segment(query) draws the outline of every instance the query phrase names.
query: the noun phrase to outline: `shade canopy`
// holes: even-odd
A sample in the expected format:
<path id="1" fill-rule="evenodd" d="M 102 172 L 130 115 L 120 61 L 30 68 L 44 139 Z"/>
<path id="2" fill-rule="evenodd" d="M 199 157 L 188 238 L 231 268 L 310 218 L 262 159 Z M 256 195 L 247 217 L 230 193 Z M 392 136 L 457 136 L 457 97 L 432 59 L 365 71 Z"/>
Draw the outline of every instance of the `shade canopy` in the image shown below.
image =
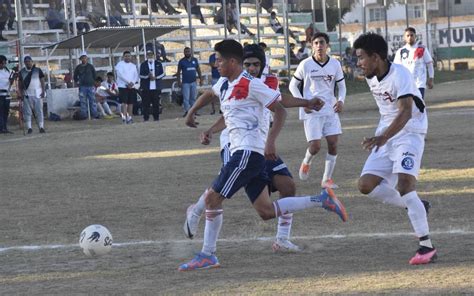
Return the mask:
<path id="1" fill-rule="evenodd" d="M 101 27 L 93 29 L 86 33 L 55 43 L 44 48 L 66 49 L 85 48 L 107 48 L 128 47 L 132 47 L 143 44 L 143 33 L 145 37 L 145 41 L 151 40 L 183 27 L 180 25 L 168 26 L 156 25 L 152 26 L 133 26 L 111 27 Z"/>

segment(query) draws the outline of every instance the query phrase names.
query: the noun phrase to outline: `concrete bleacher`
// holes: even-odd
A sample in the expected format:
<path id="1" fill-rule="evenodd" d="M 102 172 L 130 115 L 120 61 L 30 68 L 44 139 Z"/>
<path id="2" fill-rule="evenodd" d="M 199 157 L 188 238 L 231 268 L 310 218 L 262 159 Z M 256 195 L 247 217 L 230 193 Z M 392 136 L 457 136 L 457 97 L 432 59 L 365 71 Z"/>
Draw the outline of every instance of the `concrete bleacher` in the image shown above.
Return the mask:
<path id="1" fill-rule="evenodd" d="M 34 15 L 23 17 L 24 48 L 26 53 L 32 56 L 39 67 L 45 68 L 47 54 L 43 47 L 67 38 L 67 34 L 62 30 L 49 30 L 45 17 L 50 4 L 33 4 Z M 195 56 L 200 62 L 203 75 L 207 78 L 205 82 L 210 84 L 210 68 L 208 64 L 208 58 L 212 51 L 213 45 L 224 38 L 225 34 L 224 25 L 214 23 L 214 14 L 221 5 L 217 3 L 199 3 L 206 23 L 202 24 L 196 17 L 192 15 L 192 27 Z M 166 74 L 165 80 L 173 81 L 178 61 L 183 55 L 183 48 L 189 44 L 188 16 L 182 7 L 177 9 L 182 13 L 178 15 L 167 15 L 161 12 L 151 14 L 151 24 L 170 25 L 183 25 L 183 29 L 175 31 L 158 39 L 165 46 L 170 63 L 163 63 Z M 270 14 L 264 11 L 260 15 L 260 41 L 267 43 L 270 50 L 271 67 L 276 70 L 287 69 L 285 62 L 285 43 L 283 35 L 274 33 L 269 25 Z M 68 50 L 56 50 L 48 61 L 52 75 L 61 75 L 67 73 L 71 62 Z M 304 39 L 304 30 L 311 21 L 311 13 L 289 13 L 290 22 L 289 27 L 300 39 Z M 88 53 L 90 57 L 90 61 L 98 71 L 111 71 L 109 58 L 110 54 L 108 49 L 89 49 Z M 256 5 L 243 3 L 241 7 L 241 22 L 247 26 L 251 32 L 257 33 Z M 135 16 L 129 15 L 121 16 L 131 25 L 150 25 L 150 16 L 140 14 L 144 4 L 136 3 L 135 8 L 136 12 Z M 252 43 L 257 41 L 256 37 L 240 34 L 241 42 L 247 42 Z M 18 38 L 16 30 L 12 31 L 3 31 L 4 36 L 10 40 Z M 118 49 L 113 55 L 114 65 L 120 60 L 122 49 Z M 275 7 L 279 20 L 283 23 L 282 9 Z M 71 50 L 75 66 L 78 50 Z M 234 34 L 227 34 L 228 38 L 239 38 L 234 28 Z M 15 43 L 8 43 L 11 47 L 10 52 L 16 52 Z M 143 54 L 138 58 L 143 62 Z M 84 17 L 78 17 L 79 20 L 84 21 Z M 170 92 L 169 87 L 163 92 Z M 298 42 L 290 38 L 290 42 Z"/>

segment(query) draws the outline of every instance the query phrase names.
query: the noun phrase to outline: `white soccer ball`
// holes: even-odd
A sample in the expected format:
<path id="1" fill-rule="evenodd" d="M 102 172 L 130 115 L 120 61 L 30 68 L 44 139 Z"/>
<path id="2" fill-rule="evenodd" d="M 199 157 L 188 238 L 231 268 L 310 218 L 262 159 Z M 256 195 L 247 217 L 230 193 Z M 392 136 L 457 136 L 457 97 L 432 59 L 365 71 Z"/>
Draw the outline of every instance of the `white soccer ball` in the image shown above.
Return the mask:
<path id="1" fill-rule="evenodd" d="M 87 227 L 82 231 L 80 235 L 79 244 L 83 251 L 85 255 L 90 257 L 95 256 L 100 256 L 109 253 L 111 249 L 113 240 L 112 236 L 109 230 L 105 227 L 101 225 L 95 224 Z"/>

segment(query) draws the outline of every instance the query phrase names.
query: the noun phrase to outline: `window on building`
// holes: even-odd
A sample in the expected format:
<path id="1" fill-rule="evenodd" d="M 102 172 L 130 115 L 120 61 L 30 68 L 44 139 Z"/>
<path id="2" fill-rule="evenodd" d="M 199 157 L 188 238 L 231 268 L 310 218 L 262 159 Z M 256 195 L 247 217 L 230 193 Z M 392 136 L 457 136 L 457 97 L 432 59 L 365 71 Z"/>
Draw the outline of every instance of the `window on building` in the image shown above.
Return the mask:
<path id="1" fill-rule="evenodd" d="M 369 11 L 369 20 L 372 21 L 380 21 L 384 20 L 385 13 L 384 8 L 370 8 Z"/>
<path id="2" fill-rule="evenodd" d="M 455 4 L 461 4 L 461 0 L 455 0 L 454 3 Z"/>
<path id="3" fill-rule="evenodd" d="M 422 18 L 423 16 L 423 6 L 421 5 L 409 5 L 409 18 Z"/>

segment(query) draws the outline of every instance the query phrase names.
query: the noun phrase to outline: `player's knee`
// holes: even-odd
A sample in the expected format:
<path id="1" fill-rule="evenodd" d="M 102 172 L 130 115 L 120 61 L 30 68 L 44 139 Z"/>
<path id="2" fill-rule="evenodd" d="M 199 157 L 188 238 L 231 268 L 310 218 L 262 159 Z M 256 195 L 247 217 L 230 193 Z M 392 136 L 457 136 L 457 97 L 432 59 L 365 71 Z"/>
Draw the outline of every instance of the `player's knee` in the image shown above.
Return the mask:
<path id="1" fill-rule="evenodd" d="M 362 177 L 361 177 L 358 182 L 358 187 L 360 192 L 365 195 L 369 194 L 375 188 L 372 183 L 373 182 L 369 182 L 366 178 Z"/>
<path id="2" fill-rule="evenodd" d="M 214 190 L 210 189 L 210 191 L 209 189 L 205 198 L 205 204 L 207 209 L 214 209 L 221 208 L 222 200 L 219 193 L 215 192 Z"/>
<path id="3" fill-rule="evenodd" d="M 415 182 L 411 181 L 413 180 L 399 178 L 397 186 L 398 191 L 399 191 L 402 196 L 408 193 L 416 190 Z"/>
<path id="4" fill-rule="evenodd" d="M 312 155 L 317 154 L 320 150 L 321 146 L 319 142 L 320 141 L 311 141 L 309 147 L 309 151 Z"/>
<path id="5" fill-rule="evenodd" d="M 286 184 L 285 188 L 283 188 L 279 190 L 281 199 L 282 198 L 287 197 L 291 197 L 296 195 L 296 187 L 294 183 L 288 183 L 290 184 Z"/>
<path id="6" fill-rule="evenodd" d="M 273 208 L 267 207 L 262 207 L 257 209 L 257 212 L 262 219 L 263 220 L 265 221 L 268 220 L 275 218 L 275 213 Z"/>

